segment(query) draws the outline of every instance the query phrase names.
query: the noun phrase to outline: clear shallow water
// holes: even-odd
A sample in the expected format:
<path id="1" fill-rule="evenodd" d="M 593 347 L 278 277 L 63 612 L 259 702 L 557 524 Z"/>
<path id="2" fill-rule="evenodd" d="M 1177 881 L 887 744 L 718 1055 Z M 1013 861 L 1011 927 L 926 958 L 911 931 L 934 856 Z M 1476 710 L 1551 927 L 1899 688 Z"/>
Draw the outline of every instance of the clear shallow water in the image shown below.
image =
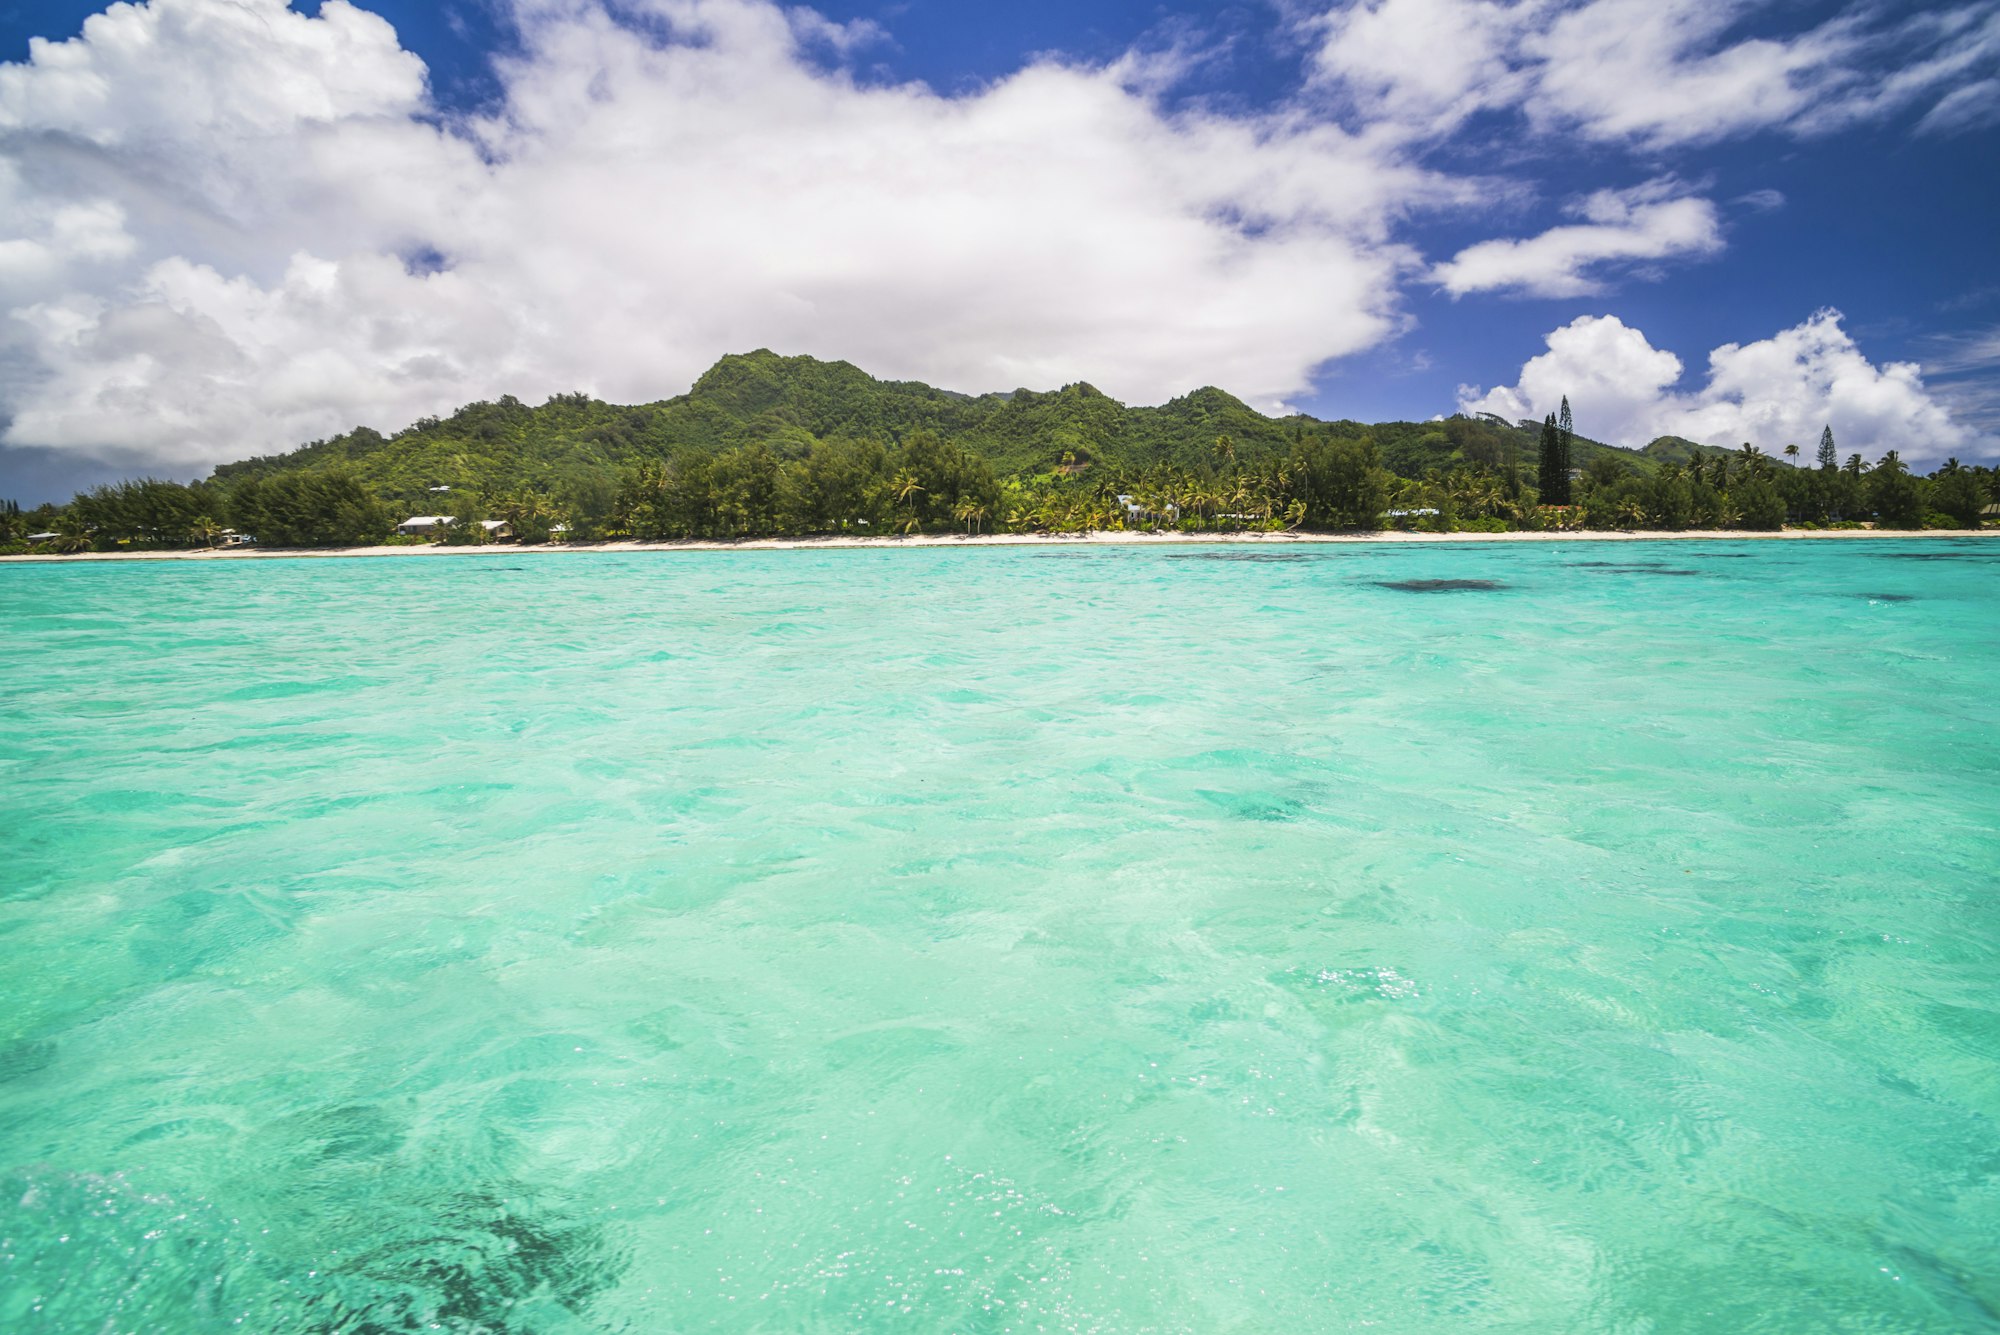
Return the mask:
<path id="1" fill-rule="evenodd" d="M 1041 551 L 869 551 L 49 566 L 0 570 L 0 1328 L 10 1332 L 1325 1331 L 1961 1331 L 2000 1327 L 2000 542 Z"/>

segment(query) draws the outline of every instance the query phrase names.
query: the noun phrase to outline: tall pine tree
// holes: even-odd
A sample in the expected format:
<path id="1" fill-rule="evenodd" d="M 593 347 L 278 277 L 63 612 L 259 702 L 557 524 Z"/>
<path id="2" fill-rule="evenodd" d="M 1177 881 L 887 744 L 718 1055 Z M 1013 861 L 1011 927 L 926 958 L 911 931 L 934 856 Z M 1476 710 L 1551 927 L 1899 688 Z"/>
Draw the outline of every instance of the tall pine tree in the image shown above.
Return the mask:
<path id="1" fill-rule="evenodd" d="M 1569 505 L 1569 479 L 1557 417 L 1551 413 L 1544 421 L 1539 441 L 1538 484 L 1541 505 Z"/>
<path id="2" fill-rule="evenodd" d="M 1570 478 L 1572 468 L 1573 418 L 1566 394 L 1561 400 L 1560 410 L 1557 422 L 1561 477 L 1560 490 L 1563 504 L 1569 504 L 1571 499 Z"/>
<path id="3" fill-rule="evenodd" d="M 1829 423 L 1824 427 L 1818 448 L 1817 463 L 1822 470 L 1831 471 L 1838 468 L 1838 458 L 1833 434 Z"/>

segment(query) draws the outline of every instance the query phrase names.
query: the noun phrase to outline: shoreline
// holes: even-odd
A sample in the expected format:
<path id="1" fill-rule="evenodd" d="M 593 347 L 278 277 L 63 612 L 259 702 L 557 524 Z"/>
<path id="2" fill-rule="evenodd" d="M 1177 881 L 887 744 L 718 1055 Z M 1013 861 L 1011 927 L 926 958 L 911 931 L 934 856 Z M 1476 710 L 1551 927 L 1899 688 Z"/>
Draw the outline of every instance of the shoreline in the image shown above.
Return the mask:
<path id="1" fill-rule="evenodd" d="M 1317 545 L 1560 542 L 1903 540 L 2000 538 L 2000 528 L 1976 530 L 1787 529 L 1775 531 L 1715 530 L 1686 531 L 1590 530 L 1546 532 L 1440 533 L 1388 530 L 1371 533 L 1238 532 L 1200 533 L 1109 530 L 1078 534 L 890 535 L 671 541 L 614 540 L 568 544 L 410 545 L 336 548 L 198 549 L 163 551 L 0 555 L 0 562 L 39 563 L 175 560 L 222 561 L 396 557 L 539 555 L 557 554 L 1045 546 Z"/>

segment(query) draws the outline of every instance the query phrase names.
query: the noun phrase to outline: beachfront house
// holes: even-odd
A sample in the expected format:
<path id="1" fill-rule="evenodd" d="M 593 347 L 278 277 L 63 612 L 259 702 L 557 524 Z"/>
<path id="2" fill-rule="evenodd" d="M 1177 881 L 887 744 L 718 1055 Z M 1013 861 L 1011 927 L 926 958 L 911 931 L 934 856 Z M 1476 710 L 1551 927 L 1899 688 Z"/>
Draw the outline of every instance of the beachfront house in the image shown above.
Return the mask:
<path id="1" fill-rule="evenodd" d="M 1118 494 L 1115 500 L 1125 513 L 1125 521 L 1128 527 L 1137 527 L 1149 520 L 1158 520 L 1170 524 L 1179 522 L 1179 506 L 1168 504 L 1163 511 L 1154 511 L 1131 494 Z"/>
<path id="2" fill-rule="evenodd" d="M 451 516 L 432 515 L 428 516 L 414 516 L 397 525 L 397 533 L 406 535 L 442 538 L 447 530 L 456 520 Z M 513 530 L 507 520 L 488 520 L 476 521 L 489 540 L 497 541 L 513 538 Z"/>

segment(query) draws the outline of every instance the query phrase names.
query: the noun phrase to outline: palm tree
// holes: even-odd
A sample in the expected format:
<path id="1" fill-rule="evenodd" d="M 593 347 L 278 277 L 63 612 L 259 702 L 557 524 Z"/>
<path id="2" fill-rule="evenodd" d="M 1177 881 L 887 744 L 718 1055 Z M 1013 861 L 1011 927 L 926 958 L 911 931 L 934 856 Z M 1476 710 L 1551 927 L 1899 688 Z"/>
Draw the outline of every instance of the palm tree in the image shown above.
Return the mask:
<path id="1" fill-rule="evenodd" d="M 546 498 L 538 492 L 524 490 L 505 499 L 497 509 L 498 517 L 504 520 L 519 534 L 544 531 L 555 519 L 554 513 Z"/>
<path id="2" fill-rule="evenodd" d="M 954 510 L 954 518 L 966 524 L 968 536 L 975 532 L 975 527 L 987 518 L 989 508 L 972 499 L 966 498 L 960 500 Z"/>
<path id="3" fill-rule="evenodd" d="M 189 527 L 188 535 L 191 540 L 202 543 L 205 547 L 212 550 L 225 531 L 222 525 L 207 515 L 202 515 L 193 521 Z"/>
<path id="4" fill-rule="evenodd" d="M 1490 475 L 1480 476 L 1465 474 L 1460 477 L 1456 490 L 1459 510 L 1472 512 L 1482 518 L 1494 517 L 1499 513 L 1504 500 L 1498 480 Z"/>
<path id="5" fill-rule="evenodd" d="M 915 508 L 915 497 L 927 491 L 907 469 L 897 473 L 891 483 L 891 493 L 898 504 L 908 507 L 908 512 L 900 521 L 900 530 L 906 534 L 921 532 L 922 521 Z"/>
<path id="6" fill-rule="evenodd" d="M 1199 527 L 1211 527 L 1218 508 L 1216 491 L 1208 485 L 1196 481 L 1189 484 L 1187 495 L 1188 506 L 1192 511 Z"/>
<path id="7" fill-rule="evenodd" d="M 1783 451 L 1790 461 L 1793 467 L 1797 468 L 1797 461 L 1802 449 L 1795 443 L 1788 443 Z"/>
<path id="8" fill-rule="evenodd" d="M 1239 514 L 1255 516 L 1257 509 L 1257 499 L 1256 490 L 1250 478 L 1239 474 L 1230 493 L 1230 509 Z"/>

